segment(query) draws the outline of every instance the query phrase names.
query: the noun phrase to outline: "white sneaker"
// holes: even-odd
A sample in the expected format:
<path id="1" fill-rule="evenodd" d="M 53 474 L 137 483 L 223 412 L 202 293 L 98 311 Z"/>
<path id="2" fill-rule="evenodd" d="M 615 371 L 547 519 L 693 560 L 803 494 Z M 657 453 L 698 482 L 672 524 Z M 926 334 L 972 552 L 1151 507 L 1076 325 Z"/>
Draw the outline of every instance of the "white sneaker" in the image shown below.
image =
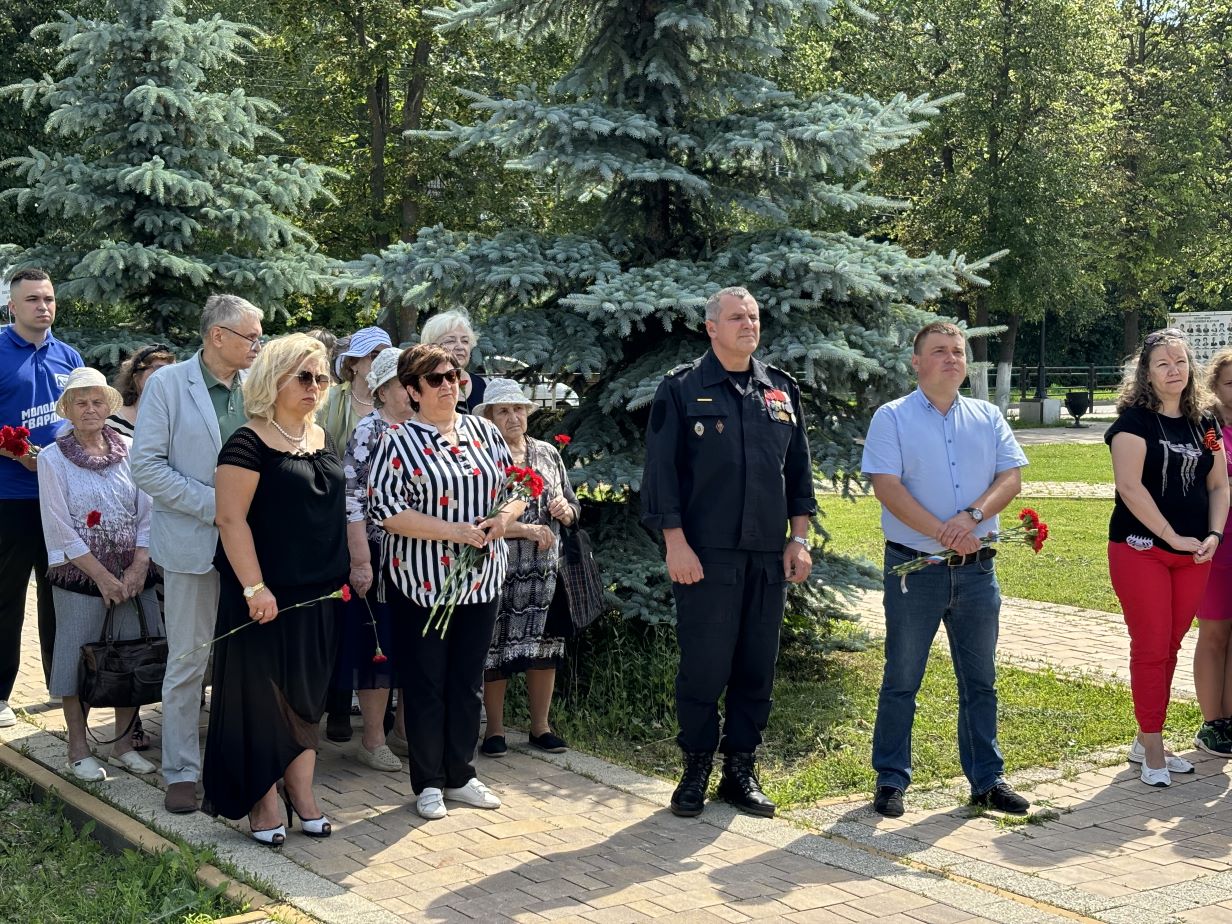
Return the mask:
<path id="1" fill-rule="evenodd" d="M 1182 774 L 1187 774 L 1195 772 L 1195 766 L 1187 760 L 1169 753 L 1166 757 L 1165 769 L 1171 773 Z M 1146 757 L 1145 750 L 1135 737 L 1127 755 L 1127 760 L 1132 763 L 1144 764 Z"/>
<path id="2" fill-rule="evenodd" d="M 17 717 L 7 701 L 0 700 L 0 728 L 7 727 L 11 727 L 17 725 Z"/>
<path id="3" fill-rule="evenodd" d="M 447 811 L 441 789 L 433 787 L 426 787 L 419 795 L 416 802 L 416 811 L 423 818 L 429 820 L 436 820 L 446 817 Z"/>
<path id="4" fill-rule="evenodd" d="M 1141 765 L 1140 774 L 1140 780 L 1150 786 L 1161 788 L 1171 786 L 1171 780 L 1169 770 L 1166 766 L 1162 768 L 1151 768 L 1144 761 Z"/>
<path id="5" fill-rule="evenodd" d="M 460 802 L 475 807 L 485 809 L 496 809 L 502 805 L 501 799 L 476 778 L 472 778 L 462 787 L 444 789 L 444 799 Z"/>

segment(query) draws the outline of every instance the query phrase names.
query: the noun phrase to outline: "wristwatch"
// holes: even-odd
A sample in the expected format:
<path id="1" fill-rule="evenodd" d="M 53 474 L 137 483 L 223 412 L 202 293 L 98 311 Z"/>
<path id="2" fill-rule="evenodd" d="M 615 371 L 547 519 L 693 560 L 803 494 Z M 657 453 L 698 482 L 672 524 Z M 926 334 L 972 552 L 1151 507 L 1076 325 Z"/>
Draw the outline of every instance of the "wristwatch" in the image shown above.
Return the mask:
<path id="1" fill-rule="evenodd" d="M 262 581 L 254 585 L 246 587 L 244 587 L 242 592 L 245 599 L 251 600 L 258 593 L 266 587 L 265 583 Z"/>
<path id="2" fill-rule="evenodd" d="M 980 523 L 984 518 L 984 513 L 979 507 L 967 507 L 962 512 L 968 513 L 976 523 Z"/>
<path id="3" fill-rule="evenodd" d="M 803 546 L 807 549 L 811 546 L 807 537 L 797 536 L 792 536 L 790 540 L 791 542 L 795 542 Z"/>

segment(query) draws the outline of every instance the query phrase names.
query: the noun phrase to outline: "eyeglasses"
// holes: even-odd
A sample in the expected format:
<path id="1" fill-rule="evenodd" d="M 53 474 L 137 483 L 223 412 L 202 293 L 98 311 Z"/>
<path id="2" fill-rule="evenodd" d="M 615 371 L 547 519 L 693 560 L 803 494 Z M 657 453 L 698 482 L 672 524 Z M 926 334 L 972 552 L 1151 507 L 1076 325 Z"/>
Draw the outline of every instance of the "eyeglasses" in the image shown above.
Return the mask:
<path id="1" fill-rule="evenodd" d="M 444 347 L 460 346 L 469 347 L 473 345 L 473 341 L 471 337 L 464 335 L 450 335 L 442 338 L 436 341 L 437 345 Z"/>
<path id="2" fill-rule="evenodd" d="M 321 389 L 325 389 L 329 387 L 331 383 L 331 378 L 325 374 L 314 374 L 307 370 L 302 370 L 295 374 L 294 378 L 305 389 L 310 388 L 314 384 Z"/>
<path id="3" fill-rule="evenodd" d="M 1148 348 L 1166 340 L 1179 340 L 1184 341 L 1185 337 L 1183 332 L 1176 328 L 1166 328 L 1149 333 L 1144 340 L 1144 348 Z"/>
<path id="4" fill-rule="evenodd" d="M 216 325 L 220 328 L 244 340 L 248 341 L 251 350 L 259 350 L 265 342 L 265 338 L 260 335 L 247 336 L 224 325 Z"/>
<path id="5" fill-rule="evenodd" d="M 439 388 L 446 382 L 453 384 L 458 383 L 460 376 L 458 369 L 452 369 L 445 372 L 433 372 L 421 374 L 419 377 L 428 384 L 431 388 Z"/>

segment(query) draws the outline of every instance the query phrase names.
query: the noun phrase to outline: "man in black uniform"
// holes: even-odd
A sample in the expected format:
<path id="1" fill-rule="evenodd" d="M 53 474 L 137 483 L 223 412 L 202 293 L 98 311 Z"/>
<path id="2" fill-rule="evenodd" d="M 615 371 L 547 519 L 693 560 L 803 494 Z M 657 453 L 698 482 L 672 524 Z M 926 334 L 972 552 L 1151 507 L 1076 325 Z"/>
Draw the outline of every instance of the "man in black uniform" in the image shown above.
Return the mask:
<path id="1" fill-rule="evenodd" d="M 642 488 L 643 524 L 663 531 L 676 605 L 680 660 L 676 683 L 677 708 L 685 770 L 670 803 L 674 814 L 691 818 L 702 811 L 716 747 L 724 756 L 719 797 L 749 812 L 772 817 L 776 807 L 762 792 L 754 770 L 754 755 L 770 713 L 773 678 L 788 581 L 804 582 L 813 568 L 807 538 L 810 517 L 817 511 L 798 385 L 787 373 L 752 358 L 760 339 L 759 306 L 746 288 L 730 287 L 718 292 L 707 301 L 705 325 L 712 347 L 702 358 L 671 370 L 659 386 L 651 410 Z M 720 741 L 718 701 L 726 688 L 726 717 Z"/>

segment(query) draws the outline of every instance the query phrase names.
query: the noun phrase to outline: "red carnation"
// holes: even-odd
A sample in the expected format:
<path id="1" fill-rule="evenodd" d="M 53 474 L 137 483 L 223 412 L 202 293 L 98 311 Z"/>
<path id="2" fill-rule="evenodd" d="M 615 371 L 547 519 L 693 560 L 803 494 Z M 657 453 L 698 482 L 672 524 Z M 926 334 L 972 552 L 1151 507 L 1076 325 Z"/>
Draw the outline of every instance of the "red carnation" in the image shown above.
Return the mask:
<path id="1" fill-rule="evenodd" d="M 558 434 L 554 436 L 554 441 L 561 446 L 567 446 L 571 441 L 571 437 L 565 434 Z"/>
<path id="2" fill-rule="evenodd" d="M 102 515 L 100 511 L 96 510 L 92 510 L 87 514 L 86 521 L 86 526 L 89 528 L 93 528 L 99 525 L 102 519 Z"/>
<path id="3" fill-rule="evenodd" d="M 352 592 L 350 587 L 348 584 L 344 584 L 340 589 L 341 599 L 345 602 L 349 602 L 352 598 Z"/>
<path id="4" fill-rule="evenodd" d="M 387 663 L 388 657 L 378 648 L 372 659 L 372 663 L 377 664 Z"/>

